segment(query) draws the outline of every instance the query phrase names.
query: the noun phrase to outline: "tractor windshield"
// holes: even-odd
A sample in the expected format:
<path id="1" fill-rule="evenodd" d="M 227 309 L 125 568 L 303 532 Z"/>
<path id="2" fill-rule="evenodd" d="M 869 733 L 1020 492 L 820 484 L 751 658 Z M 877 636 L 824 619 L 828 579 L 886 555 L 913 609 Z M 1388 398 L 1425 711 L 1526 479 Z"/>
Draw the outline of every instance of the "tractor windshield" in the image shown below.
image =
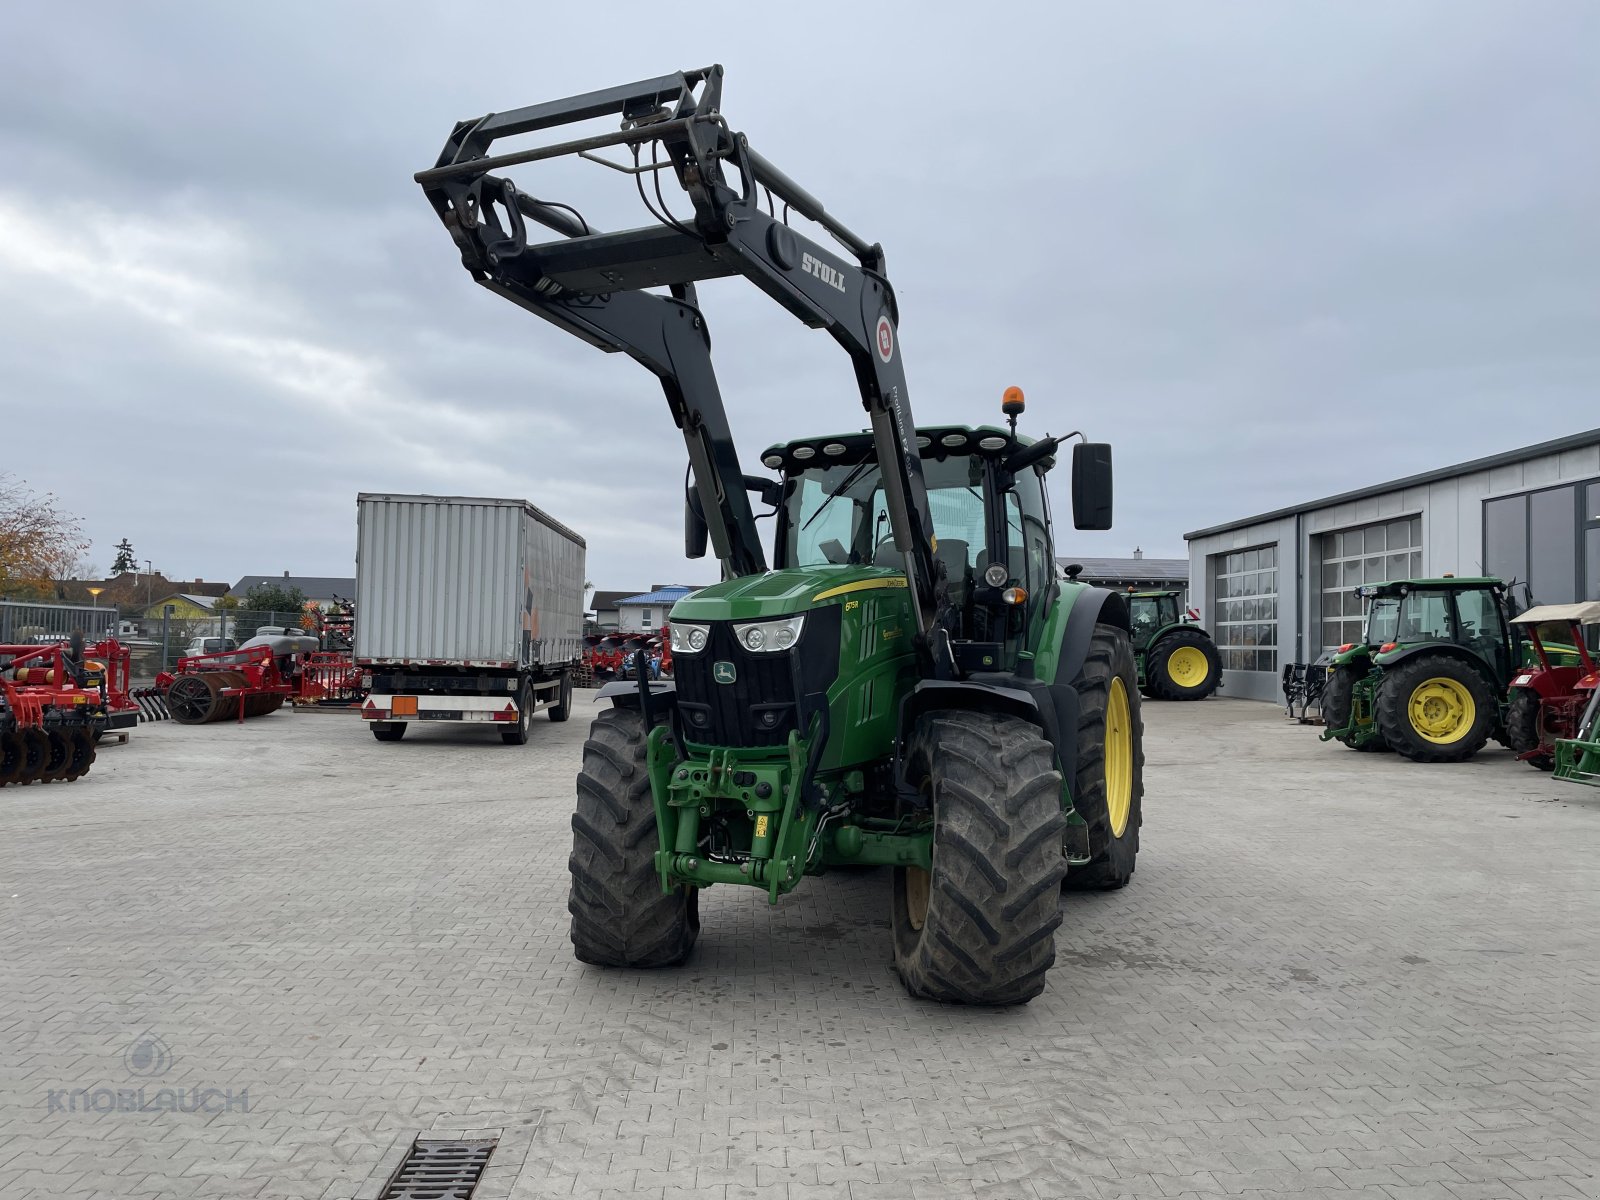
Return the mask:
<path id="1" fill-rule="evenodd" d="M 1030 618 L 1055 578 L 1043 479 L 1036 470 L 1023 470 L 1003 496 L 1004 535 L 996 528 L 991 553 L 989 497 L 995 484 L 990 462 L 982 455 L 956 455 L 922 460 L 937 551 L 956 604 L 964 604 L 992 561 L 1006 565 L 1008 581 L 1027 589 Z M 894 545 L 880 471 L 874 461 L 825 465 L 790 474 L 786 486 L 776 559 L 781 566 L 862 565 L 904 568 L 904 556 Z"/>
<path id="2" fill-rule="evenodd" d="M 847 564 L 904 567 L 903 555 L 894 547 L 878 464 L 870 460 L 850 465 L 821 466 L 791 475 L 786 502 L 786 535 L 781 562 L 788 566 Z M 975 568 L 986 547 L 984 497 L 984 461 L 976 456 L 957 456 L 923 462 L 939 555 L 953 576 Z"/>

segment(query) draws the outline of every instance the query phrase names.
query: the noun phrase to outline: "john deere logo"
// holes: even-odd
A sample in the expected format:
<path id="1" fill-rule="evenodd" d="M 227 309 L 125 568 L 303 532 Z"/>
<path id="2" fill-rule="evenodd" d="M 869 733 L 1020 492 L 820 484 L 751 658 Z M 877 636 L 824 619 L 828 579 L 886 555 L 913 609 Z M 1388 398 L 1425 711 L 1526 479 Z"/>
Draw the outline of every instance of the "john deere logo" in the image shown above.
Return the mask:
<path id="1" fill-rule="evenodd" d="M 715 681 L 720 684 L 733 684 L 737 679 L 737 671 L 733 662 L 723 661 L 714 662 L 713 675 Z"/>

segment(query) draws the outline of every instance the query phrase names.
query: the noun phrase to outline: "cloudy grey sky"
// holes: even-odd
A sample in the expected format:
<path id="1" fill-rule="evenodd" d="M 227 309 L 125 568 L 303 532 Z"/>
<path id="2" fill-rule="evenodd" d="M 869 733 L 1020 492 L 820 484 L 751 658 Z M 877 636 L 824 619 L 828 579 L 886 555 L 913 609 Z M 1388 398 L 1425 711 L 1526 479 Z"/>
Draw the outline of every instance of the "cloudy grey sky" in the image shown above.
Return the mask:
<path id="1" fill-rule="evenodd" d="M 681 559 L 682 448 L 653 379 L 627 360 L 597 353 L 471 284 L 410 174 L 431 164 L 454 120 L 715 61 L 728 67 L 724 106 L 735 128 L 889 254 L 914 409 L 924 422 L 993 420 L 1005 385 L 1026 388 L 1033 431 L 1081 429 L 1117 445 L 1117 530 L 1061 536 L 1064 554 L 1182 553 L 1184 530 L 1600 424 L 1600 71 L 1600 7 L 1589 3 L 1195 3 L 571 5 L 106 2 L 5 7 L 0 23 L 0 392 L 0 461 L 84 516 L 101 569 L 121 536 L 172 576 L 234 579 L 247 572 L 348 573 L 358 489 L 526 496 L 589 537 L 589 577 L 604 589 L 713 576 Z M 704 288 L 723 384 L 748 470 L 769 441 L 862 423 L 845 356 L 743 284 Z M 622 177 L 581 165 L 564 196 L 608 228 L 644 222 Z"/>

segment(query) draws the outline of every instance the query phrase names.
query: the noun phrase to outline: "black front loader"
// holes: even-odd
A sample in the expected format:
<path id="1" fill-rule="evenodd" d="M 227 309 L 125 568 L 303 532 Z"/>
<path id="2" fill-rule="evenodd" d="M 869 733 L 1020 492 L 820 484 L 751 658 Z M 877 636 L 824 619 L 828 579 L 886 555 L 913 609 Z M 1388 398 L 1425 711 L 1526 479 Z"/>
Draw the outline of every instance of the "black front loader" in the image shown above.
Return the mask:
<path id="1" fill-rule="evenodd" d="M 879 245 L 869 245 L 826 212 L 822 205 L 732 132 L 719 110 L 723 68 L 712 66 L 458 123 L 435 167 L 416 175 L 477 282 L 605 351 L 627 353 L 659 377 L 675 421 L 684 434 L 699 502 L 715 553 L 729 576 L 760 573 L 766 562 L 711 361 L 709 335 L 694 289 L 698 281 L 742 274 L 810 327 L 826 329 L 850 355 L 876 444 L 895 543 L 905 556 L 922 631 L 931 625 L 936 571 L 930 513 L 899 349 L 897 308 Z M 598 160 L 632 175 L 657 224 L 613 233 L 596 231 L 575 210 L 525 194 L 495 170 L 572 155 L 590 158 L 610 146 L 630 149 L 634 166 Z M 490 154 L 496 141 L 610 115 L 621 116 L 621 130 L 498 155 Z M 693 216 L 680 220 L 650 204 L 645 179 L 660 198 L 660 176 L 670 171 L 693 205 Z M 787 224 L 790 209 L 822 226 L 849 251 L 849 259 L 824 249 Z M 530 220 L 562 235 L 554 241 L 530 242 Z"/>

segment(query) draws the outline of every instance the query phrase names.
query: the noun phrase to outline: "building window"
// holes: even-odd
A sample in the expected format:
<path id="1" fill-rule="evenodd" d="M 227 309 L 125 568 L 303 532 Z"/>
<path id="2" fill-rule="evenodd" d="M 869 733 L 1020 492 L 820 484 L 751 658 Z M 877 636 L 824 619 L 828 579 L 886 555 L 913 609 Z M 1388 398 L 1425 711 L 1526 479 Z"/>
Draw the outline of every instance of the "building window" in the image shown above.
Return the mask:
<path id="1" fill-rule="evenodd" d="M 1358 585 L 1416 578 L 1422 574 L 1421 516 L 1411 516 L 1320 535 L 1316 546 L 1320 583 L 1318 594 L 1321 645 L 1324 650 L 1361 640 L 1364 620 L 1362 600 L 1354 593 Z"/>
<path id="2" fill-rule="evenodd" d="M 1224 670 L 1277 672 L 1277 605 L 1276 544 L 1211 557 L 1213 576 L 1213 614 L 1212 631 Z"/>
<path id="3" fill-rule="evenodd" d="M 1525 584 L 1534 604 L 1572 603 L 1577 599 L 1580 574 L 1587 589 L 1586 598 L 1598 598 L 1595 587 L 1600 581 L 1600 563 L 1595 562 L 1600 540 L 1591 530 L 1600 530 L 1600 510 L 1593 506 L 1600 497 L 1600 484 L 1568 485 L 1484 501 L 1484 572 L 1509 583 Z M 1580 528 L 1582 533 L 1584 564 L 1580 573 L 1579 552 Z M 1587 502 L 1581 514 L 1577 506 L 1580 496 Z M 1520 586 L 1516 591 L 1519 602 L 1524 596 Z"/>
<path id="4" fill-rule="evenodd" d="M 653 609 L 646 608 L 641 611 L 641 629 L 655 629 L 655 624 L 654 613 Z"/>

